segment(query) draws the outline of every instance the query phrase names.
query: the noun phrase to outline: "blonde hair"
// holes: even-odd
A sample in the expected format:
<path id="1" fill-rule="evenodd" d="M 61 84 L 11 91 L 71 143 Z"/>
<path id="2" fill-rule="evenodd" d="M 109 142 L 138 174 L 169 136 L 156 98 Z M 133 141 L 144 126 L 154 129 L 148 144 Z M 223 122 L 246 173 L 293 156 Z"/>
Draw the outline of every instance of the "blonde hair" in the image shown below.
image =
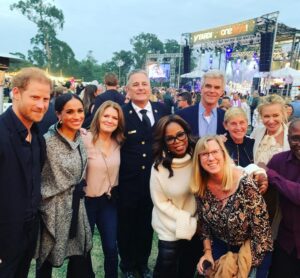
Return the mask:
<path id="1" fill-rule="evenodd" d="M 101 131 L 99 120 L 102 116 L 103 115 L 105 110 L 110 107 L 114 109 L 118 112 L 118 124 L 117 129 L 113 131 L 112 136 L 119 144 L 122 144 L 125 139 L 124 133 L 125 125 L 124 115 L 122 110 L 119 104 L 115 102 L 108 100 L 110 101 L 105 101 L 97 110 L 95 114 L 90 127 L 90 131 L 92 134 L 92 140 L 93 144 L 95 144 L 98 138 Z"/>
<path id="2" fill-rule="evenodd" d="M 233 107 L 229 109 L 225 112 L 224 119 L 224 123 L 226 124 L 231 120 L 236 117 L 242 116 L 240 117 L 242 117 L 248 122 L 247 116 L 245 112 L 242 108 L 237 107 Z"/>
<path id="3" fill-rule="evenodd" d="M 225 192 L 231 190 L 234 186 L 233 170 L 233 166 L 232 161 L 228 153 L 220 136 L 205 136 L 200 139 L 197 143 L 194 151 L 193 160 L 193 165 L 192 180 L 190 188 L 193 193 L 203 198 L 203 196 L 207 188 L 207 183 L 209 179 L 209 173 L 202 167 L 199 156 L 203 152 L 207 151 L 208 147 L 208 141 L 215 141 L 219 146 L 223 154 L 224 160 L 223 174 L 222 183 L 222 188 Z"/>
<path id="4" fill-rule="evenodd" d="M 286 104 L 284 100 L 281 96 L 274 94 L 273 95 L 269 95 L 261 98 L 260 102 L 257 108 L 258 111 L 260 116 L 262 117 L 262 114 L 263 108 L 269 105 L 278 104 L 280 105 L 284 120 L 285 123 L 287 123 L 287 116 L 285 108 L 285 104 Z"/>

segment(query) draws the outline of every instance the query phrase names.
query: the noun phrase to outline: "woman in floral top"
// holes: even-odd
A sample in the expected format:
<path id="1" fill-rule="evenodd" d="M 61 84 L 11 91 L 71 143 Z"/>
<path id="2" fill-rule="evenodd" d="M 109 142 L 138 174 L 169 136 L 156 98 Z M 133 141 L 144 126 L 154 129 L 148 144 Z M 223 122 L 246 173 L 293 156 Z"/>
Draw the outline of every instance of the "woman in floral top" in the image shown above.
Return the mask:
<path id="1" fill-rule="evenodd" d="M 271 232 L 265 203 L 255 184 L 252 180 L 233 164 L 227 152 L 221 139 L 217 136 L 207 136 L 200 139 L 196 146 L 193 161 L 193 177 L 192 190 L 196 195 L 197 199 L 199 220 L 204 240 L 204 255 L 200 260 L 198 266 L 199 273 L 203 273 L 203 262 L 207 259 L 214 267 L 214 260 L 216 260 L 229 251 L 238 252 L 241 246 L 246 240 L 250 240 L 251 256 L 252 260 L 251 264 L 253 272 L 256 272 L 256 277 L 267 277 L 267 273 L 270 260 L 270 251 L 272 251 L 272 245 Z"/>

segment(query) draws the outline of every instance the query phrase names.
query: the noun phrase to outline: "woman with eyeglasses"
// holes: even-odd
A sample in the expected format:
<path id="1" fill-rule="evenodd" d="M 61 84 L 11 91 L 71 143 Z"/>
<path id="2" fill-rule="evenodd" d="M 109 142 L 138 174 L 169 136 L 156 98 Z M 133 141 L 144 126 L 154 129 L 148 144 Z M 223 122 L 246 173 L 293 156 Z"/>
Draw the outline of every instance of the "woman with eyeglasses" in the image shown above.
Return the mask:
<path id="1" fill-rule="evenodd" d="M 198 271 L 203 274 L 205 261 L 210 262 L 214 268 L 215 261 L 230 251 L 244 257 L 245 267 L 240 273 L 244 277 L 248 277 L 249 273 L 254 277 L 267 277 L 272 248 L 272 241 L 268 215 L 265 202 L 262 197 L 252 179 L 248 176 L 239 168 L 233 164 L 230 158 L 222 140 L 219 136 L 207 136 L 200 139 L 195 148 L 193 160 L 193 168 L 191 190 L 195 193 L 198 207 L 198 213 L 200 228 L 203 238 L 204 254 L 201 258 L 198 265 Z M 218 277 L 234 277 L 229 275 L 230 269 L 226 268 L 231 264 L 227 262 L 220 266 L 227 275 Z M 227 259 L 232 255 L 229 252 Z M 221 271 L 216 267 L 215 271 Z"/>
<path id="2" fill-rule="evenodd" d="M 159 239 L 158 246 L 158 256 L 154 270 L 153 277 L 194 277 L 195 272 L 198 259 L 200 258 L 201 244 L 199 237 L 195 234 L 197 226 L 197 219 L 195 215 L 196 209 L 196 204 L 194 196 L 190 191 L 189 185 L 192 171 L 192 155 L 195 143 L 191 136 L 191 132 L 187 123 L 180 117 L 176 115 L 162 117 L 157 124 L 154 135 L 153 154 L 154 152 L 154 164 L 152 168 L 150 183 L 150 190 L 152 199 L 154 206 L 152 216 L 152 225 L 157 234 Z"/>

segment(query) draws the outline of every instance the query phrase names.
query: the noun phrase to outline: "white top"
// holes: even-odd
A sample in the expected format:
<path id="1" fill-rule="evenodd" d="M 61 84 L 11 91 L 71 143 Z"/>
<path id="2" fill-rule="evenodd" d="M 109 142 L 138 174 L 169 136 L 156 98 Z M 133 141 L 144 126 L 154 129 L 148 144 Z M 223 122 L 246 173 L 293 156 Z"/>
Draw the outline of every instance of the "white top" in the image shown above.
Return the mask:
<path id="1" fill-rule="evenodd" d="M 87 185 L 85 189 L 86 196 L 91 197 L 99 197 L 108 192 L 111 184 L 112 187 L 118 185 L 119 172 L 120 162 L 120 147 L 118 143 L 114 141 L 109 152 L 111 154 L 107 157 L 104 153 L 101 153 L 101 149 L 99 147 L 95 147 L 92 142 L 92 135 L 89 131 L 87 134 L 82 136 L 84 144 L 86 148 L 88 156 L 88 162 L 86 174 L 86 179 Z"/>
<path id="2" fill-rule="evenodd" d="M 173 159 L 172 168 L 175 174 L 169 179 L 169 171 L 160 164 L 157 171 L 153 166 L 152 168 L 150 182 L 150 190 L 151 196 L 154 206 L 152 214 L 152 227 L 157 232 L 159 240 L 174 241 L 181 239 L 185 239 L 190 240 L 195 233 L 197 225 L 197 220 L 195 216 L 196 208 L 196 204 L 194 196 L 190 191 L 190 183 L 192 172 L 192 161 L 191 156 L 187 154 L 185 157 Z"/>
<path id="3" fill-rule="evenodd" d="M 152 109 L 151 103 L 148 101 L 147 105 L 143 108 L 141 108 L 136 105 L 132 102 L 132 106 L 135 111 L 142 122 L 142 114 L 139 112 L 144 109 L 148 111 L 147 112 L 146 114 L 150 120 L 151 124 L 151 126 L 153 126 L 155 122 L 155 120 Z"/>

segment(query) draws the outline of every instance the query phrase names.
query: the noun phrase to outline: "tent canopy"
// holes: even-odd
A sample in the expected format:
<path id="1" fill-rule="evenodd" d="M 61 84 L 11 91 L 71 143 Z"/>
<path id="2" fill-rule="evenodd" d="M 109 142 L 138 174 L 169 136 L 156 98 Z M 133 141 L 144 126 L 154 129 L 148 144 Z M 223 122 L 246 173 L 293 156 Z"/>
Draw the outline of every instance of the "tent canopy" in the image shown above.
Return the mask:
<path id="1" fill-rule="evenodd" d="M 194 70 L 194 71 L 184 74 L 181 75 L 182 78 L 201 78 L 205 72 L 204 72 L 201 70 Z"/>

